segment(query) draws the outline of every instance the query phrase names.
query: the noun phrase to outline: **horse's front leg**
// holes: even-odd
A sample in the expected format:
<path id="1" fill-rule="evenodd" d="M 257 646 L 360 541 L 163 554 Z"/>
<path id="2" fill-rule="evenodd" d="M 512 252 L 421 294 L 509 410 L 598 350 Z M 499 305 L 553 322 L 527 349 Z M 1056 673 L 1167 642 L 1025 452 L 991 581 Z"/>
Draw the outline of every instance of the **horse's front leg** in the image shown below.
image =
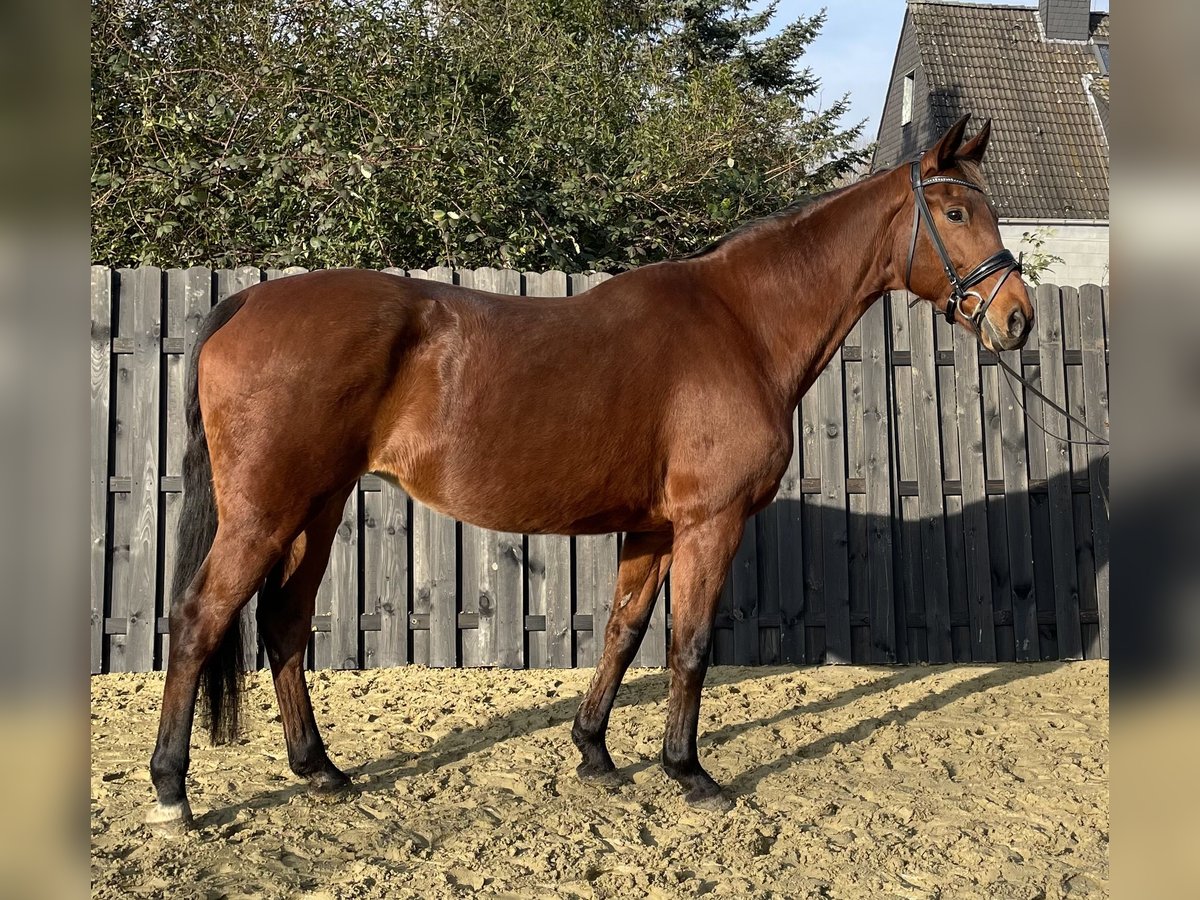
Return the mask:
<path id="1" fill-rule="evenodd" d="M 742 536 L 745 518 L 741 511 L 732 511 L 680 530 L 676 533 L 672 601 L 672 636 L 669 654 L 671 681 L 662 759 L 666 773 L 685 788 L 687 802 L 713 809 L 729 809 L 731 802 L 700 764 L 697 751 L 697 730 L 702 687 L 709 661 L 715 615 L 723 583 Z"/>

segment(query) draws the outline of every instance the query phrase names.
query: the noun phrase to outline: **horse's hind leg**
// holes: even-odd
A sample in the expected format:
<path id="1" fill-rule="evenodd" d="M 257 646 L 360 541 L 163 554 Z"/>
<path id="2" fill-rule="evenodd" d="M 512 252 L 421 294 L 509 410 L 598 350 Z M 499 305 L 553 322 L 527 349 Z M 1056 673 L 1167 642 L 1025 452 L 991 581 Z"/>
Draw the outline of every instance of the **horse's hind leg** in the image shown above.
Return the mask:
<path id="1" fill-rule="evenodd" d="M 332 542 L 339 526 L 348 492 L 339 492 L 308 524 L 269 578 L 259 600 L 257 615 L 260 631 L 272 670 L 291 770 L 307 780 L 314 791 L 328 793 L 347 787 L 351 780 L 330 761 L 316 723 L 303 671 L 304 654 L 310 635 L 316 595 L 328 562 Z"/>
<path id="2" fill-rule="evenodd" d="M 669 533 L 632 533 L 627 536 L 622 547 L 613 606 L 605 633 L 604 649 L 589 688 L 575 718 L 571 737 L 584 758 L 576 771 L 583 779 L 603 776 L 615 770 L 605 742 L 605 735 L 611 710 L 622 679 L 644 636 L 655 599 L 670 566 L 672 537 Z"/>
<path id="3" fill-rule="evenodd" d="M 171 832 L 187 826 L 192 816 L 186 799 L 185 778 L 189 763 L 189 749 L 200 675 L 204 666 L 277 559 L 281 546 L 269 536 L 221 523 L 206 558 L 181 599 L 171 609 L 171 640 L 157 743 L 151 762 L 151 774 L 158 801 L 145 820 L 155 830 Z"/>

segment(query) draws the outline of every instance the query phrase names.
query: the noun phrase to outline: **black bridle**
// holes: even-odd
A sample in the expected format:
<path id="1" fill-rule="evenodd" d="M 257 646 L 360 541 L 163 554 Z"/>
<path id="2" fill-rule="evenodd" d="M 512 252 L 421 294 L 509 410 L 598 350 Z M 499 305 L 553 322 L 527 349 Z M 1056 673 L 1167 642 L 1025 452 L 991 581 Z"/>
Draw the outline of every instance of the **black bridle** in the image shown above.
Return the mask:
<path id="1" fill-rule="evenodd" d="M 908 291 L 920 224 L 924 220 L 932 242 L 940 258 L 952 289 L 945 311 L 946 322 L 954 323 L 956 311 L 960 311 L 978 335 L 988 309 L 1006 280 L 1014 272 L 1022 274 L 1022 260 L 1014 257 L 1008 249 L 1002 249 L 986 259 L 965 276 L 960 278 L 936 227 L 923 190 L 931 184 L 953 184 L 982 192 L 982 188 L 966 180 L 945 176 L 936 176 L 922 181 L 920 173 L 920 158 L 911 162 L 911 180 L 914 197 L 914 215 L 906 271 L 905 286 Z M 1004 272 L 986 298 L 972 288 L 997 272 Z M 963 305 L 968 295 L 976 297 L 978 301 L 971 313 L 967 314 Z"/>

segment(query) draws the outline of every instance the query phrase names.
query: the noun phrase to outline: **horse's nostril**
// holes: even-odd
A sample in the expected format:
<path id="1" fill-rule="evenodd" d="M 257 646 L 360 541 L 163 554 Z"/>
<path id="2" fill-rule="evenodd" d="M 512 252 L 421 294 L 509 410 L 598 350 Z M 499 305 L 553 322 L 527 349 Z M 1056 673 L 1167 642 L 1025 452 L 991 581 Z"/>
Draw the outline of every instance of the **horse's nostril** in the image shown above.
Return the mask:
<path id="1" fill-rule="evenodd" d="M 1009 336 L 1013 338 L 1021 337 L 1024 333 L 1026 327 L 1027 321 L 1025 316 L 1020 309 L 1014 309 L 1009 318 L 1008 323 L 1008 328 Z"/>

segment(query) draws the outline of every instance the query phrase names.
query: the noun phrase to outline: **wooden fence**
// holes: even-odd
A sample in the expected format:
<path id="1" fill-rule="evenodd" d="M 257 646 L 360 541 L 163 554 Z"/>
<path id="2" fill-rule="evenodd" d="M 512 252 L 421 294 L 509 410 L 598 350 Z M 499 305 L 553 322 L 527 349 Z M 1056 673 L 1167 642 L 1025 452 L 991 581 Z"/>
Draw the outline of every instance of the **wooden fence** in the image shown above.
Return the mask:
<path id="1" fill-rule="evenodd" d="M 750 522 L 723 593 L 714 647 L 716 664 L 945 662 L 1105 657 L 1109 656 L 1107 458 L 1102 447 L 1066 444 L 1060 436 L 1084 437 L 1031 395 L 1028 411 L 1050 434 L 1030 426 L 989 353 L 980 354 L 972 337 L 898 294 L 875 305 L 848 338 L 797 410 L 795 451 L 776 502 Z M 570 538 L 491 533 L 432 513 L 374 476 L 365 476 L 347 504 L 318 601 L 309 653 L 310 667 L 354 668 L 416 663 L 438 666 L 591 666 L 598 657 L 615 583 L 618 535 Z M 303 270 L 113 269 L 96 266 L 91 277 L 91 671 L 142 671 L 164 666 L 168 639 L 165 614 L 180 503 L 185 359 L 204 314 L 219 300 L 253 283 Z M 1005 354 L 1010 363 L 1100 434 L 1107 434 L 1108 288 L 1040 286 L 1036 291 L 1037 329 L 1025 349 Z M 454 282 L 504 293 L 549 296 L 580 292 L 608 276 L 435 269 L 395 274 Z M 670 625 L 669 582 L 634 665 L 664 666 Z"/>

